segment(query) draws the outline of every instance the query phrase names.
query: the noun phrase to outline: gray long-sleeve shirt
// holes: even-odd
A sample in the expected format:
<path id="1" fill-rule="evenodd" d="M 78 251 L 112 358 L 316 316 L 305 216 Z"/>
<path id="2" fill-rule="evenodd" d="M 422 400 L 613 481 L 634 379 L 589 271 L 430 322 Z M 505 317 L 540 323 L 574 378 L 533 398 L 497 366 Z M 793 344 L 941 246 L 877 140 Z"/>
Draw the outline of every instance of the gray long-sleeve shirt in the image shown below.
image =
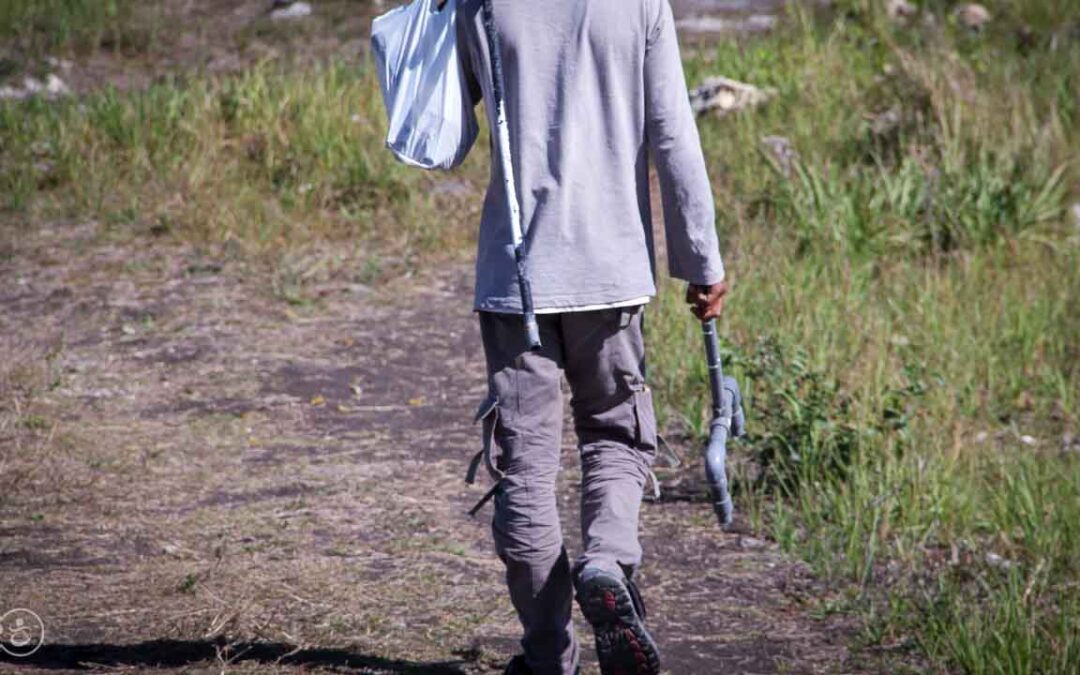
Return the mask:
<path id="1" fill-rule="evenodd" d="M 712 284 L 722 280 L 724 272 L 718 247 L 712 195 L 684 77 L 669 0 L 494 0 L 494 11 L 501 42 L 510 142 L 535 305 L 538 310 L 569 310 L 651 296 L 656 292 L 649 186 L 649 155 L 655 162 L 661 189 L 670 275 L 693 283 Z M 480 227 L 476 268 L 475 308 L 482 311 L 521 312 L 504 184 L 498 161 L 493 164 Z M 476 103 L 484 99 L 490 120 L 494 118 L 489 56 L 480 0 L 458 0 L 458 38 L 462 64 Z"/>

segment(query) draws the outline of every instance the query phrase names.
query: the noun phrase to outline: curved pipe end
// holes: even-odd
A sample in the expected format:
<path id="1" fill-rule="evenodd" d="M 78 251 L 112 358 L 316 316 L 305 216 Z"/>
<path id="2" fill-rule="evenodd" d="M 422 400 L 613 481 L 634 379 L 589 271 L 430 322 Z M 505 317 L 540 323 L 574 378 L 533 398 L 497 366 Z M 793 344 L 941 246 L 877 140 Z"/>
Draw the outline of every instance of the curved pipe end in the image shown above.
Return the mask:
<path id="1" fill-rule="evenodd" d="M 713 506 L 721 525 L 725 526 L 730 525 L 733 519 L 733 502 L 730 495 L 726 470 L 726 444 L 728 436 L 728 426 L 725 420 L 719 419 L 712 423 L 709 442 L 707 446 L 705 456 L 706 472 L 712 495 Z"/>

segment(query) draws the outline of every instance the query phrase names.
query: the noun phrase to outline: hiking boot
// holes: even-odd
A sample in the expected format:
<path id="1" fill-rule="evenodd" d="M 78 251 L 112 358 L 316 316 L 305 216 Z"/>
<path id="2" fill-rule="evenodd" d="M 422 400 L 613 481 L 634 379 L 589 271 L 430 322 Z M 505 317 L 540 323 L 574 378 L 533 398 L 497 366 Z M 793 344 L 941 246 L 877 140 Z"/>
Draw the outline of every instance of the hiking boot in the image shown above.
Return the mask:
<path id="1" fill-rule="evenodd" d="M 578 603 L 584 615 L 593 627 L 598 658 L 603 675 L 659 675 L 659 650 L 644 626 L 645 610 L 639 594 L 632 583 L 621 576 L 600 569 L 586 568 L 580 575 L 576 583 Z"/>
<path id="2" fill-rule="evenodd" d="M 533 675 L 533 671 L 525 662 L 524 655 L 517 655 L 511 659 L 502 675 Z M 574 670 L 574 675 L 580 675 L 581 671 L 579 666 Z"/>

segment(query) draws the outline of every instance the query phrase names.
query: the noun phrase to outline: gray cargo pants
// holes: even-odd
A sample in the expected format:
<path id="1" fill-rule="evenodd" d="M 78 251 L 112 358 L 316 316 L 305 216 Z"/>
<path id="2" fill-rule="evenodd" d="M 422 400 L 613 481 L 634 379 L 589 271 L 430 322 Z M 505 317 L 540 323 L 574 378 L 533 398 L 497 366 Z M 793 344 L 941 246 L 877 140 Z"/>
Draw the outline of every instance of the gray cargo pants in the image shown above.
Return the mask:
<path id="1" fill-rule="evenodd" d="M 480 323 L 488 370 L 490 395 L 476 417 L 483 422 L 487 466 L 495 478 L 493 530 L 497 554 L 505 564 L 511 600 L 524 629 L 522 644 L 526 661 L 536 675 L 570 675 L 578 665 L 578 646 L 571 623 L 572 574 L 588 566 L 630 575 L 641 564 L 642 552 L 638 538 L 638 517 L 643 491 L 656 451 L 656 426 L 651 394 L 645 383 L 642 307 L 538 315 L 543 348 L 537 352 L 527 350 L 520 316 L 480 312 Z M 555 493 L 560 457 L 563 407 L 560 380 L 565 372 L 572 394 L 571 405 L 582 465 L 581 522 L 583 549 L 572 570 L 563 544 Z"/>

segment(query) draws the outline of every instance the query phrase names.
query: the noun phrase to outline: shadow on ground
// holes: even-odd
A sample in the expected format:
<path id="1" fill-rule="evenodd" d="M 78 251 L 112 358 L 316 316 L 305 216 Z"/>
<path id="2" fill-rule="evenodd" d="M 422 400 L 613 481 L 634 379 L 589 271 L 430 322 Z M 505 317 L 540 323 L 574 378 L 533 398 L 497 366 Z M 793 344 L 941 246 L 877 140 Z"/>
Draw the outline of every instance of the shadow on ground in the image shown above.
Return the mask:
<path id="1" fill-rule="evenodd" d="M 227 664 L 253 662 L 275 666 L 299 666 L 353 669 L 368 673 L 443 675 L 460 675 L 464 673 L 462 661 L 421 663 L 375 657 L 332 648 L 302 648 L 281 642 L 251 642 L 229 643 L 211 640 L 165 640 L 161 639 L 131 644 L 47 644 L 29 657 L 16 658 L 0 651 L 0 661 L 45 669 L 82 670 L 98 670 L 102 668 L 135 667 L 174 668 L 212 662 Z"/>

